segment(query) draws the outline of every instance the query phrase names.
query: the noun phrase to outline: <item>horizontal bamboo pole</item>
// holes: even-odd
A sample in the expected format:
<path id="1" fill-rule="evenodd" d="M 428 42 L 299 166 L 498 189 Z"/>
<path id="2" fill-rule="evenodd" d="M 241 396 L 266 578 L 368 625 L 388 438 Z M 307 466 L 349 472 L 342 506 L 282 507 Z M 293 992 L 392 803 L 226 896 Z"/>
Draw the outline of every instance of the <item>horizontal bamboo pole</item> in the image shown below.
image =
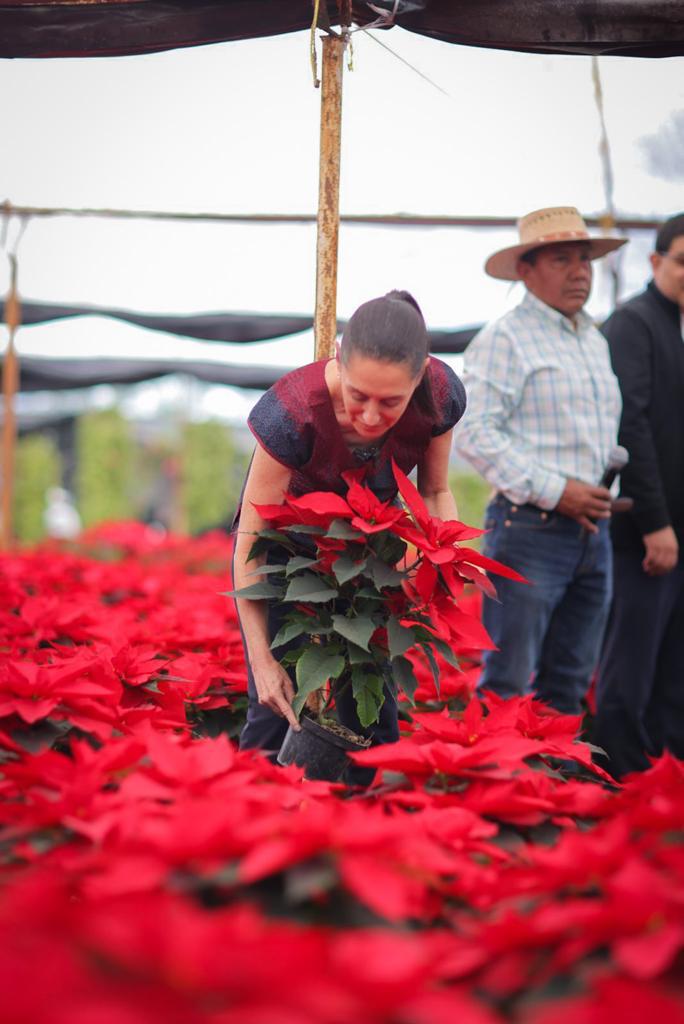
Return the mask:
<path id="1" fill-rule="evenodd" d="M 318 219 L 317 214 L 297 213 L 289 214 L 267 213 L 228 213 L 206 212 L 195 213 L 170 211 L 135 210 L 108 208 L 84 208 L 29 206 L 14 206 L 9 203 L 0 204 L 0 214 L 27 217 L 92 217 L 131 220 L 156 220 L 190 222 L 209 222 L 245 224 L 315 224 Z M 441 227 L 448 228 L 489 228 L 516 227 L 517 217 L 500 215 L 482 216 L 394 214 L 340 214 L 340 223 L 354 225 L 402 227 L 407 228 Z M 656 230 L 663 220 L 616 215 L 615 227 L 625 230 Z M 595 228 L 605 228 L 604 216 L 592 215 L 583 217 L 588 226 Z"/>

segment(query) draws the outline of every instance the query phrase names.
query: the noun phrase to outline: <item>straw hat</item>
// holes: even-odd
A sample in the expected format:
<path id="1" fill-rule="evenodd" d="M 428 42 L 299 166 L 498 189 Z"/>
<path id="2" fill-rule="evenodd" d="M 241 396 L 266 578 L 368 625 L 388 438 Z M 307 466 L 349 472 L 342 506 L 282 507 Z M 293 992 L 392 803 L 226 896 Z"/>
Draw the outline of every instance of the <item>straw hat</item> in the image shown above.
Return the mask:
<path id="1" fill-rule="evenodd" d="M 593 260 L 601 257 L 625 244 L 627 238 L 591 237 L 588 232 L 587 227 L 578 210 L 573 207 L 555 207 L 536 210 L 518 220 L 519 244 L 499 250 L 490 256 L 485 265 L 485 270 L 488 275 L 500 279 L 513 281 L 521 279 L 517 271 L 517 261 L 526 253 L 543 246 L 566 242 L 589 241 L 589 258 Z"/>

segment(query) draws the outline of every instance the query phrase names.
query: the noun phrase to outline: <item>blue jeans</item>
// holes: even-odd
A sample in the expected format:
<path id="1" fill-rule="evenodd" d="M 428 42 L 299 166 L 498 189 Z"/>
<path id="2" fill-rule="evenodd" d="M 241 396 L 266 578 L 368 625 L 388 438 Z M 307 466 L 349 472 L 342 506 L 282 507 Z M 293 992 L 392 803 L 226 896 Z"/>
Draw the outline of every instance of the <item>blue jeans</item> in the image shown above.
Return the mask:
<path id="1" fill-rule="evenodd" d="M 500 577 L 494 579 L 499 602 L 484 598 L 483 621 L 498 650 L 485 652 L 481 688 L 507 698 L 531 692 L 562 713 L 578 714 L 596 664 L 611 600 L 612 578 L 612 552 L 607 521 L 600 521 L 598 534 L 587 533 L 576 521 L 555 512 L 545 512 L 531 505 L 516 506 L 499 493 L 486 509 L 483 552 L 520 572 L 529 582 L 529 586 Z"/>

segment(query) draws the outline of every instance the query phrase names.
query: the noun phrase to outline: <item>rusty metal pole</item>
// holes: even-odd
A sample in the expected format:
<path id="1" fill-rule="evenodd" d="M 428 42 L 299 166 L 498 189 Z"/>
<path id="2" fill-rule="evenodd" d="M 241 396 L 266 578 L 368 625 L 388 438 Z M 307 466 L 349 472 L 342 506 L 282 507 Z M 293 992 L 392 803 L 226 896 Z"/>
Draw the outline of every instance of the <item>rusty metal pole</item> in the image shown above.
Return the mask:
<path id="1" fill-rule="evenodd" d="M 17 265 L 16 256 L 10 255 L 11 276 L 10 287 L 5 306 L 5 320 L 9 334 L 8 343 L 3 362 L 3 408 L 1 481 L 2 485 L 0 547 L 7 550 L 13 542 L 12 512 L 14 485 L 14 462 L 16 439 L 16 421 L 14 405 L 19 376 L 18 359 L 14 343 L 15 332 L 20 322 L 20 306 L 17 291 Z"/>
<path id="2" fill-rule="evenodd" d="M 319 182 L 319 199 L 317 225 L 316 299 L 315 312 L 315 359 L 331 358 L 335 352 L 337 310 L 336 309 L 339 221 L 339 197 L 343 66 L 346 41 L 345 36 L 329 35 L 323 39 Z"/>

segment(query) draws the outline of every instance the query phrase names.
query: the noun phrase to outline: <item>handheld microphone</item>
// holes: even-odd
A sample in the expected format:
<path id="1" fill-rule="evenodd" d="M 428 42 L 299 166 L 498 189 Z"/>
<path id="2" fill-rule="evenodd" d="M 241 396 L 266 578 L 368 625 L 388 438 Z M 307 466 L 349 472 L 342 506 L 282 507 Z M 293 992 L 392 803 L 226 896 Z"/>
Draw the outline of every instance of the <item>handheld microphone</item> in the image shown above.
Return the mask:
<path id="1" fill-rule="evenodd" d="M 625 467 L 629 461 L 629 452 L 622 446 L 617 445 L 611 449 L 606 467 L 599 483 L 599 486 L 610 489 L 616 478 Z"/>
<path id="2" fill-rule="evenodd" d="M 600 480 L 598 486 L 610 489 L 616 478 L 629 461 L 629 452 L 622 446 L 616 445 L 610 451 L 607 464 Z M 627 511 L 633 506 L 632 498 L 620 498 L 611 501 L 611 511 Z M 585 526 L 582 531 L 582 537 L 587 538 L 589 531 Z M 598 521 L 589 515 L 591 522 L 595 523 Z"/>

